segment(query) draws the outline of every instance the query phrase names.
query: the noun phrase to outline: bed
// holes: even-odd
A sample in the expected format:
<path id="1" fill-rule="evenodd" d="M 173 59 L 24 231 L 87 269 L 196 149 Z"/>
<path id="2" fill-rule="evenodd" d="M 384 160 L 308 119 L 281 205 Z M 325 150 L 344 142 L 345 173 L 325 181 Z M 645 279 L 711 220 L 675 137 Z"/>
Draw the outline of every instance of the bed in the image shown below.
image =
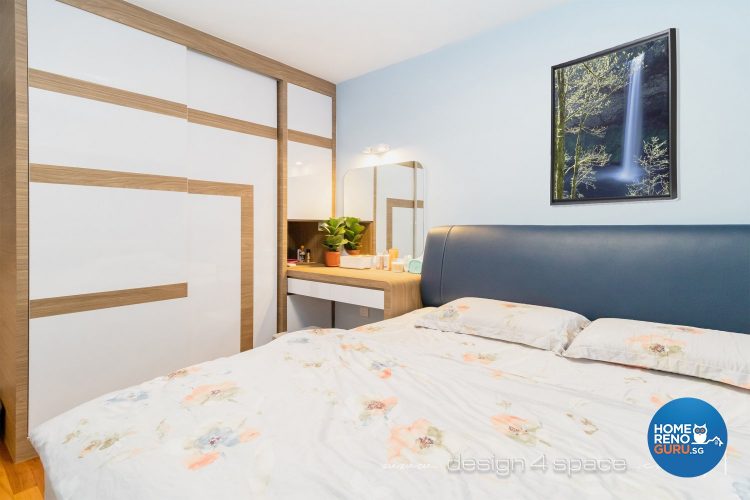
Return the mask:
<path id="1" fill-rule="evenodd" d="M 418 320 L 454 298 L 477 296 L 570 309 L 592 318 L 611 316 L 750 333 L 750 226 L 576 227 L 502 226 L 458 226 L 433 230 L 428 237 L 423 270 L 422 294 L 426 309 L 352 330 L 318 329 L 289 333 L 261 348 L 176 371 L 134 387 L 107 394 L 48 421 L 32 431 L 31 438 L 44 463 L 49 493 L 59 500 L 117 499 L 354 498 L 532 498 L 547 497 L 750 498 L 750 391 L 717 382 L 600 362 L 568 359 L 549 351 L 497 340 L 416 327 Z M 646 429 L 657 407 L 683 395 L 704 399 L 720 410 L 730 431 L 724 462 L 706 475 L 688 480 L 671 476 L 656 466 L 646 447 Z M 489 471 L 468 470 L 466 459 L 487 459 Z"/>

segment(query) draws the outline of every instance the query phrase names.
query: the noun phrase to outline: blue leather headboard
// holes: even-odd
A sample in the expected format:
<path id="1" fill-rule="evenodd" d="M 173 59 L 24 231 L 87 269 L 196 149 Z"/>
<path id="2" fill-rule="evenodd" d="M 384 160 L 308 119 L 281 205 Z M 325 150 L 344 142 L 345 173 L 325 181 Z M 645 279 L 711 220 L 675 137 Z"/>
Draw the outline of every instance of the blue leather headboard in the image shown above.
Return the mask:
<path id="1" fill-rule="evenodd" d="M 455 226 L 434 228 L 428 234 L 423 265 L 421 288 L 424 306 L 438 306 L 460 297 L 474 296 L 555 307 L 579 312 L 592 320 L 601 317 L 617 317 L 750 333 L 750 225 L 700 226 Z"/>

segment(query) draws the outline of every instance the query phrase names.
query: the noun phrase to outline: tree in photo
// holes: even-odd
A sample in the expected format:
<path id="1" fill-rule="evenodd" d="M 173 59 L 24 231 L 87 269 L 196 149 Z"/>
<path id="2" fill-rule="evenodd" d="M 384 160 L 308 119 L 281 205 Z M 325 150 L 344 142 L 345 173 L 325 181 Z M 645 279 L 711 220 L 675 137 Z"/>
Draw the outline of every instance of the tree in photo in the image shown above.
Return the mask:
<path id="1" fill-rule="evenodd" d="M 627 185 L 628 196 L 670 196 L 670 168 L 669 153 L 666 140 L 661 140 L 657 137 L 652 137 L 643 144 L 643 153 L 638 161 L 644 171 L 644 175 L 636 182 Z"/>
<path id="2" fill-rule="evenodd" d="M 581 153 L 576 166 L 577 170 L 571 178 L 571 183 L 570 188 L 571 192 L 576 193 L 578 197 L 583 197 L 580 193 L 580 188 L 584 186 L 590 189 L 596 189 L 596 175 L 595 168 L 603 167 L 608 164 L 611 158 L 611 154 L 607 153 L 606 148 L 602 145 L 584 149 Z M 565 173 L 566 175 L 574 169 L 575 164 L 571 164 L 566 167 Z"/>
<path id="3" fill-rule="evenodd" d="M 581 186 L 595 187 L 596 179 L 595 167 L 605 166 L 601 159 L 609 160 L 610 156 L 602 145 L 584 146 L 586 135 L 602 139 L 606 132 L 606 126 L 589 126 L 589 118 L 599 115 L 610 106 L 613 95 L 620 91 L 627 85 L 629 67 L 628 62 L 633 56 L 632 51 L 625 50 L 606 55 L 584 62 L 555 70 L 554 91 L 555 91 L 554 140 L 555 157 L 553 177 L 554 199 L 573 199 L 583 197 L 579 190 Z M 572 154 L 568 154 L 565 145 L 566 134 L 576 137 Z M 568 175 L 570 179 L 566 187 Z"/>

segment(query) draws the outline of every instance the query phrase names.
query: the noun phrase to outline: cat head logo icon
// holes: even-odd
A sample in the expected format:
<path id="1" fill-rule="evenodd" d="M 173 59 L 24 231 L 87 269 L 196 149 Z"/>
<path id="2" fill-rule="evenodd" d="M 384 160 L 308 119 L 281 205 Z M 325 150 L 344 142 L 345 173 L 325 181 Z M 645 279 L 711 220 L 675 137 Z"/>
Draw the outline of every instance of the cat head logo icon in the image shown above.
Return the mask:
<path id="1" fill-rule="evenodd" d="M 705 423 L 701 426 L 695 425 L 693 427 L 693 440 L 694 444 L 705 444 L 707 437 L 707 427 Z"/>

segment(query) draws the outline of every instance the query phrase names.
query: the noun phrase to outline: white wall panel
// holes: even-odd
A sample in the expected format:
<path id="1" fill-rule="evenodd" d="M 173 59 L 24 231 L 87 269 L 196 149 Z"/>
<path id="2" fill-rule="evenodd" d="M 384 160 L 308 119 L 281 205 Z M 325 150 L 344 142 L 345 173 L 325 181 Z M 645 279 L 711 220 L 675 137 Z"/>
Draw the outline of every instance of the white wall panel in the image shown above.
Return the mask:
<path id="1" fill-rule="evenodd" d="M 332 198 L 332 150 L 293 142 L 288 142 L 288 219 L 293 220 L 319 220 L 326 219 L 331 216 Z"/>
<path id="2" fill-rule="evenodd" d="M 185 341 L 188 317 L 185 298 L 34 319 L 30 322 L 29 343 L 29 425 L 30 430 L 52 417 L 79 404 L 111 391 L 122 389 L 168 373 L 186 365 L 188 347 Z"/>
<path id="3" fill-rule="evenodd" d="M 132 172 L 179 176 L 186 176 L 186 120 L 174 117 L 32 88 L 29 92 L 29 118 L 30 162 L 84 167 Z"/>
<path id="4" fill-rule="evenodd" d="M 188 104 L 191 108 L 275 127 L 277 126 L 277 105 L 276 98 L 277 84 L 276 80 L 244 69 L 209 56 L 188 50 L 187 60 L 188 80 Z"/>
<path id="5" fill-rule="evenodd" d="M 332 138 L 332 98 L 293 84 L 288 84 L 288 128 L 328 138 Z"/>
<path id="6" fill-rule="evenodd" d="M 189 123 L 188 176 L 195 179 L 248 184 L 254 185 L 254 316 L 255 346 L 269 342 L 276 330 L 276 270 L 273 264 L 276 259 L 276 141 L 255 136 Z M 221 152 L 217 161 L 217 151 Z"/>
<path id="7" fill-rule="evenodd" d="M 240 273 L 241 257 L 240 225 L 241 202 L 239 197 L 199 195 L 190 194 L 189 199 L 189 248 L 190 256 L 188 281 L 189 285 L 188 300 L 190 315 L 190 359 L 194 362 L 237 354 L 240 350 L 240 316 L 241 308 L 240 293 L 241 277 Z"/>
<path id="8" fill-rule="evenodd" d="M 186 102 L 186 47 L 161 38 L 53 0 L 28 0 L 29 46 L 29 67 L 113 87 L 182 103 Z"/>
<path id="9" fill-rule="evenodd" d="M 32 299 L 168 284 L 187 281 L 187 193 L 50 184 L 30 183 L 30 295 Z"/>

